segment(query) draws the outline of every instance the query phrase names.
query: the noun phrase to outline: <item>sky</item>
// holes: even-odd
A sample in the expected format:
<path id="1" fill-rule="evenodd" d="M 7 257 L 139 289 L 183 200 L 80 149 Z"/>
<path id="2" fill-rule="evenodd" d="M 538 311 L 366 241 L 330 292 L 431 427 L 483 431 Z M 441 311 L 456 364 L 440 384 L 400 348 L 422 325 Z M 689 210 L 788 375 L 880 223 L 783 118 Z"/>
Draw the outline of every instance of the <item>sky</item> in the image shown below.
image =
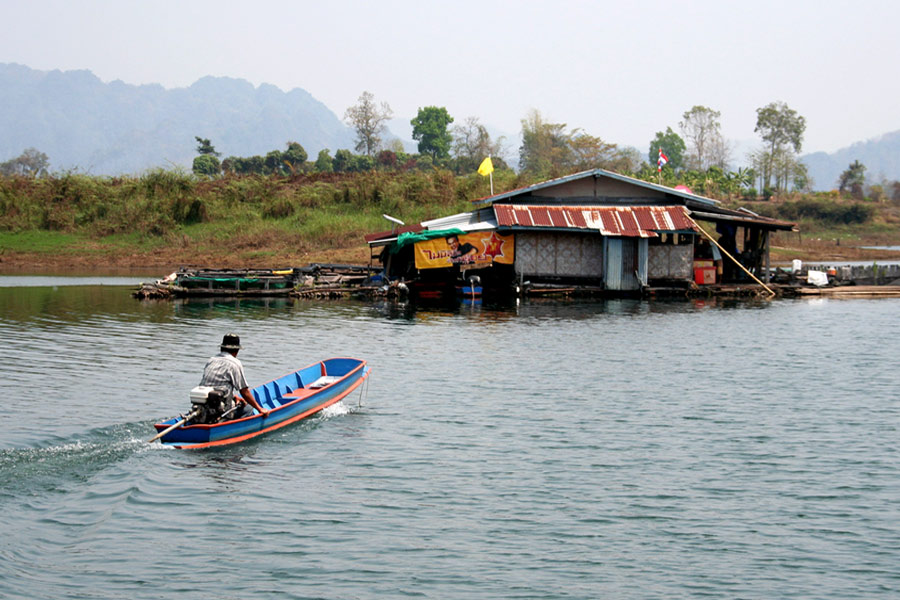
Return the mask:
<path id="1" fill-rule="evenodd" d="M 722 133 L 739 154 L 762 143 L 754 132 L 757 108 L 782 101 L 807 119 L 802 153 L 829 152 L 900 129 L 900 34 L 900 3 L 895 0 L 660 1 L 469 1 L 440 2 L 395 0 L 323 2 L 260 0 L 253 2 L 225 0 L 0 0 L 0 62 L 22 64 L 36 70 L 89 70 L 105 82 L 117 80 L 134 85 L 157 83 L 169 89 L 188 86 L 207 75 L 244 79 L 256 85 L 267 83 L 286 91 L 302 87 L 341 118 L 365 90 L 390 106 L 396 118 L 392 128 L 397 135 L 422 106 L 444 106 L 458 124 L 473 116 L 492 131 L 516 137 L 527 114 L 536 109 L 547 122 L 562 123 L 616 144 L 634 146 L 645 155 L 656 132 L 677 127 L 685 111 L 698 104 L 721 112 Z"/>

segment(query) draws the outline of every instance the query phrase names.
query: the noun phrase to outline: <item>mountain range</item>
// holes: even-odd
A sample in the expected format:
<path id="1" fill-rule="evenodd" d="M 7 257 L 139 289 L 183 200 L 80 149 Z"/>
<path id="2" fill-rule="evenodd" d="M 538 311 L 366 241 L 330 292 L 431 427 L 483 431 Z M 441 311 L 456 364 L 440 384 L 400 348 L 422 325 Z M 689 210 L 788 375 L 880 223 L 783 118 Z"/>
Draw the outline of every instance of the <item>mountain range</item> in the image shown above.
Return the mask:
<path id="1" fill-rule="evenodd" d="M 159 84 L 131 85 L 118 80 L 106 84 L 89 71 L 40 71 L 18 64 L 0 63 L 0 163 L 18 156 L 27 148 L 35 148 L 49 156 L 52 171 L 76 170 L 99 175 L 137 174 L 152 168 L 179 166 L 189 169 L 197 153 L 195 136 L 209 139 L 222 157 L 264 155 L 272 150 L 285 150 L 287 142 L 299 142 L 313 161 L 320 150 L 353 149 L 355 133 L 326 106 L 300 87 L 287 92 L 267 83 L 255 87 L 243 79 L 205 76 L 186 88 L 165 89 Z M 840 174 L 856 159 L 866 165 L 869 181 L 900 180 L 900 130 L 831 153 L 817 152 L 802 156 L 817 190 L 835 189 Z"/>
<path id="2" fill-rule="evenodd" d="M 809 174 L 813 181 L 813 188 L 819 190 L 837 189 L 839 176 L 856 160 L 866 166 L 867 181 L 871 183 L 879 183 L 883 180 L 900 181 L 900 129 L 866 141 L 858 142 L 832 153 L 818 152 L 805 155 L 800 158 L 807 166 Z"/>
<path id="3" fill-rule="evenodd" d="M 160 85 L 129 85 L 117 80 L 107 84 L 88 71 L 37 71 L 21 65 L 0 64 L 0 162 L 19 156 L 24 149 L 32 147 L 48 155 L 53 171 L 76 169 L 90 174 L 109 175 L 141 172 L 154 167 L 190 166 L 197 153 L 195 136 L 209 139 L 222 157 L 263 155 L 272 150 L 284 150 L 288 142 L 297 141 L 314 160 L 319 150 L 326 148 L 333 154 L 337 149 L 354 147 L 354 134 L 333 112 L 307 92 L 298 88 L 285 93 L 273 85 L 265 84 L 255 87 L 247 81 L 225 77 L 204 77 L 188 87 L 166 90 Z"/>

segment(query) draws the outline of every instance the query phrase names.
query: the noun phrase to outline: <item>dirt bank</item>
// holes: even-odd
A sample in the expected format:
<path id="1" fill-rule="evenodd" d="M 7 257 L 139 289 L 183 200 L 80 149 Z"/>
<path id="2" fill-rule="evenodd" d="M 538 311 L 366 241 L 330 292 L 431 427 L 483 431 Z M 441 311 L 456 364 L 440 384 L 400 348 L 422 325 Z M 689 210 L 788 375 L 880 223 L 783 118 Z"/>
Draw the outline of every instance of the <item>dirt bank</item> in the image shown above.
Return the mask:
<path id="1" fill-rule="evenodd" d="M 369 252 L 367 247 L 354 247 L 313 252 L 261 252 L 260 256 L 250 257 L 235 255 L 191 252 L 180 248 L 163 249 L 150 253 L 93 252 L 77 253 L 69 252 L 58 254 L 44 253 L 0 252 L 0 273 L 88 272 L 105 270 L 118 271 L 157 271 L 161 274 L 166 274 L 180 267 L 209 268 L 283 268 L 301 266 L 314 263 L 369 264 Z"/>
<path id="2" fill-rule="evenodd" d="M 369 249 L 365 245 L 344 248 L 323 250 L 315 252 L 290 252 L 283 249 L 273 250 L 260 249 L 256 256 L 247 256 L 239 253 L 227 254 L 205 253 L 174 247 L 146 253 L 132 253 L 101 251 L 67 252 L 58 254 L 13 252 L 7 251 L 0 253 L 0 273 L 35 273 L 52 272 L 56 273 L 102 271 L 132 271 L 168 273 L 180 267 L 211 268 L 284 268 L 316 263 L 369 264 Z M 809 262 L 877 261 L 882 262 L 900 261 L 900 251 L 876 250 L 837 245 L 833 242 L 805 241 L 801 244 L 771 247 L 771 259 L 774 265 L 789 264 L 794 258 Z"/>

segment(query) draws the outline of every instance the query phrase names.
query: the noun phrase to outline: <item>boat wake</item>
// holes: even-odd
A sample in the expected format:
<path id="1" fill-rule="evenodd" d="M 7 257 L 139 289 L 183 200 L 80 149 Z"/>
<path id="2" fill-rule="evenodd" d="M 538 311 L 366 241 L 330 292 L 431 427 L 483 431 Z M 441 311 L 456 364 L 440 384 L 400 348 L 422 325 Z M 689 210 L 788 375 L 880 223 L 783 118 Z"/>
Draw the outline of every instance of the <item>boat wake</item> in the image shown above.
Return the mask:
<path id="1" fill-rule="evenodd" d="M 25 448 L 15 448 L 0 450 L 0 497 L 7 497 L 22 493 L 65 491 L 72 485 L 86 481 L 97 473 L 138 453 L 153 449 L 141 436 L 152 430 L 152 422 L 141 422 L 120 424 L 94 429 L 76 436 L 46 440 L 41 444 Z"/>
<path id="2" fill-rule="evenodd" d="M 352 407 L 348 405 L 343 400 L 336 403 L 323 409 L 321 413 L 322 418 L 330 418 L 337 417 L 349 414 L 354 411 L 355 406 Z"/>

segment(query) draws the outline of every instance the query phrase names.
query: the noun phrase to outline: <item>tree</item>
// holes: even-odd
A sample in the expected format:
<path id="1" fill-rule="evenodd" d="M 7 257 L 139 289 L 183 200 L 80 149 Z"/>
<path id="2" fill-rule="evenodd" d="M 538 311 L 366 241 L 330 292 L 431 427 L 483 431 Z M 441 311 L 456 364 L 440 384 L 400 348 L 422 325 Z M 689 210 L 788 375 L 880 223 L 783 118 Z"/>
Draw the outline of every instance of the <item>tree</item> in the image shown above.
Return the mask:
<path id="1" fill-rule="evenodd" d="M 414 140 L 418 141 L 418 152 L 430 155 L 435 164 L 438 160 L 448 158 L 453 139 L 447 128 L 454 120 L 444 107 L 428 106 L 418 110 L 417 116 L 410 121 L 413 127 L 412 136 Z"/>
<path id="2" fill-rule="evenodd" d="M 574 130 L 569 135 L 569 145 L 571 152 L 571 171 L 580 171 L 599 168 L 620 172 L 633 172 L 641 161 L 638 153 L 627 148 L 619 148 L 617 144 L 606 142 L 596 136 L 590 135 L 579 130 Z"/>
<path id="3" fill-rule="evenodd" d="M 841 173 L 839 180 L 839 191 L 842 193 L 849 191 L 854 198 L 863 199 L 863 192 L 865 181 L 865 175 L 866 167 L 856 159 L 846 170 Z"/>
<path id="4" fill-rule="evenodd" d="M 198 136 L 194 136 L 198 144 L 196 149 L 199 155 L 193 159 L 192 168 L 193 173 L 198 175 L 213 176 L 218 175 L 222 169 L 222 165 L 219 160 L 220 153 L 216 151 L 209 139 L 202 138 Z"/>
<path id="5" fill-rule="evenodd" d="M 671 127 L 667 127 L 666 132 L 657 132 L 655 138 L 651 141 L 649 151 L 649 163 L 653 165 L 657 164 L 660 148 L 668 159 L 667 165 L 674 170 L 680 170 L 684 165 L 684 156 L 686 149 L 685 141 L 678 134 L 673 131 Z"/>
<path id="6" fill-rule="evenodd" d="M 391 150 L 382 150 L 376 155 L 375 160 L 377 166 L 387 170 L 395 170 L 399 163 L 397 153 Z"/>
<path id="7" fill-rule="evenodd" d="M 577 171 L 600 168 L 623 172 L 634 172 L 640 163 L 640 155 L 636 150 L 629 148 L 619 148 L 616 144 L 605 142 L 600 138 L 577 129 L 567 132 L 565 124 L 555 124 L 545 122 L 538 111 L 532 110 L 526 118 L 522 120 L 522 145 L 520 149 L 520 168 L 527 173 L 544 177 L 553 177 Z"/>
<path id="8" fill-rule="evenodd" d="M 344 118 L 354 129 L 357 135 L 357 143 L 354 149 L 358 152 L 365 152 L 366 156 L 371 156 L 380 148 L 382 140 L 381 136 L 385 129 L 385 122 L 392 117 L 393 113 L 389 106 L 383 102 L 378 106 L 375 102 L 374 97 L 369 91 L 364 91 L 359 98 L 357 104 L 347 109 Z"/>
<path id="9" fill-rule="evenodd" d="M 242 157 L 229 156 L 222 161 L 222 170 L 228 173 L 232 173 L 244 175 L 252 174 L 263 175 L 266 171 L 265 160 L 262 156 Z"/>
<path id="10" fill-rule="evenodd" d="M 282 160 L 286 168 L 293 174 L 297 173 L 297 171 L 303 169 L 308 157 L 306 150 L 297 142 L 288 142 L 286 151 L 282 153 Z"/>
<path id="11" fill-rule="evenodd" d="M 329 153 L 328 149 L 324 149 L 319 151 L 315 165 L 315 170 L 319 172 L 328 173 L 333 172 L 334 169 L 333 160 Z"/>
<path id="12" fill-rule="evenodd" d="M 715 165 L 722 167 L 728 158 L 722 154 L 728 149 L 720 133 L 721 126 L 719 121 L 721 113 L 705 106 L 696 105 L 683 114 L 683 120 L 679 122 L 679 126 L 687 141 L 688 147 L 688 152 L 685 163 L 687 167 L 700 171 L 706 171 L 710 166 Z"/>
<path id="13" fill-rule="evenodd" d="M 272 150 L 266 154 L 264 159 L 265 173 L 268 174 L 283 174 L 284 170 L 284 164 L 283 153 L 278 150 Z"/>
<path id="14" fill-rule="evenodd" d="M 452 131 L 453 139 L 453 147 L 452 152 L 456 162 L 457 173 L 467 173 L 475 171 L 482 161 L 489 156 L 496 158 L 502 153 L 502 145 L 503 137 L 499 138 L 496 142 L 492 140 L 486 128 L 478 122 L 477 117 L 468 117 L 464 124 L 455 126 Z M 495 164 L 495 168 L 499 167 Z"/>
<path id="15" fill-rule="evenodd" d="M 192 166 L 193 173 L 197 175 L 212 176 L 218 175 L 221 170 L 221 166 L 217 157 L 211 154 L 202 154 L 194 158 Z"/>
<path id="16" fill-rule="evenodd" d="M 209 139 L 206 139 L 195 136 L 195 140 L 198 142 L 197 151 L 201 156 L 206 155 L 210 155 L 214 157 L 219 157 L 220 153 L 215 150 Z"/>
<path id="17" fill-rule="evenodd" d="M 349 150 L 343 149 L 336 150 L 336 152 L 332 162 L 334 172 L 350 172 L 353 161 L 353 155 Z"/>
<path id="18" fill-rule="evenodd" d="M 21 155 L 6 162 L 0 163 L 0 174 L 8 176 L 10 175 L 43 176 L 47 174 L 49 167 L 49 160 L 47 155 L 32 147 L 25 150 Z"/>
<path id="19" fill-rule="evenodd" d="M 524 172 L 543 177 L 550 176 L 556 176 L 569 170 L 572 162 L 572 152 L 569 143 L 569 135 L 565 132 L 566 124 L 546 123 L 538 110 L 532 110 L 522 121 L 522 143 L 519 154 L 519 168 Z"/>
<path id="20" fill-rule="evenodd" d="M 761 155 L 760 170 L 763 186 L 767 188 L 774 176 L 776 189 L 785 190 L 797 163 L 796 155 L 800 152 L 806 124 L 805 119 L 783 102 L 773 102 L 757 110 L 757 122 L 755 130 L 766 144 L 766 149 Z"/>

